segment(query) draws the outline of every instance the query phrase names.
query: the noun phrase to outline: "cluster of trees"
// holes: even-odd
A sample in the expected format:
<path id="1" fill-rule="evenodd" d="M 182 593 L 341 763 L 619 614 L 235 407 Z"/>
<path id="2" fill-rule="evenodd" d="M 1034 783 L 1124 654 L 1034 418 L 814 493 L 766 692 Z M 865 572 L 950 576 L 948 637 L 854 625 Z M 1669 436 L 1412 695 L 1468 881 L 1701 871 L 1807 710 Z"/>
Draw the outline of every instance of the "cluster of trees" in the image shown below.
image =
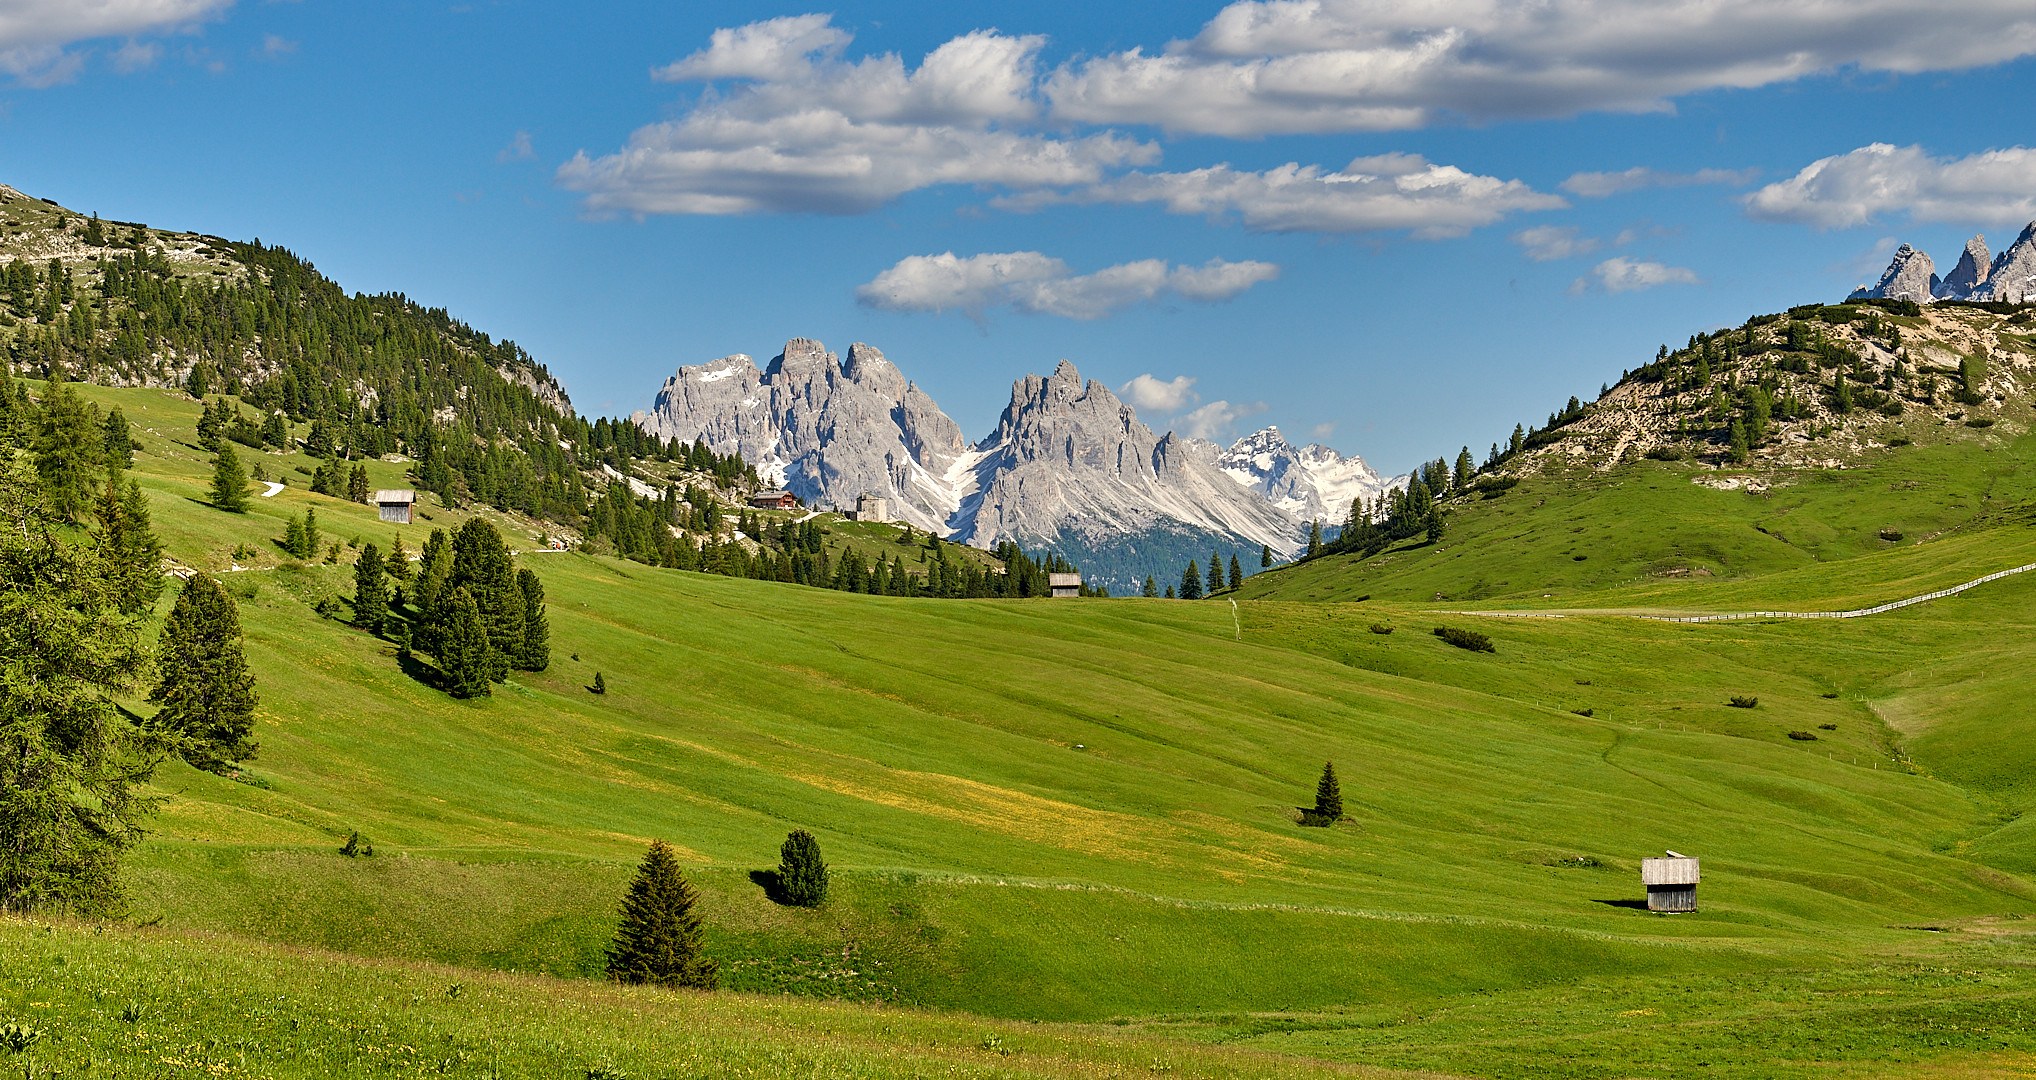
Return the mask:
<path id="1" fill-rule="evenodd" d="M 618 982 L 712 990 L 718 982 L 718 963 L 705 954 L 697 891 L 686 881 L 673 849 L 660 839 L 651 844 L 622 900 L 620 924 L 607 956 L 607 975 Z M 816 907 L 825 901 L 829 874 L 815 837 L 803 828 L 791 831 L 781 848 L 781 863 L 771 878 L 773 899 L 790 906 Z"/>
<path id="2" fill-rule="evenodd" d="M 402 643 L 434 658 L 450 694 L 464 698 L 486 696 L 514 670 L 540 671 L 549 666 L 549 629 L 542 583 L 533 571 L 518 568 L 493 523 L 477 516 L 460 525 L 452 534 L 435 529 L 423 546 L 415 575 L 399 548 L 386 560 L 375 545 L 364 546 L 355 562 L 355 622 L 375 634 L 398 630 Z"/>
<path id="3" fill-rule="evenodd" d="M 639 495 L 617 482 L 597 497 L 586 519 L 588 541 L 610 546 L 618 555 L 650 565 L 878 595 L 950 598 L 1032 597 L 1051 596 L 1051 574 L 1079 572 L 1067 558 L 1051 553 L 1032 555 L 1008 540 L 993 549 L 999 566 L 992 568 L 931 533 L 921 535 L 906 527 L 892 552 L 867 555 L 853 548 L 831 554 L 825 541 L 830 532 L 817 521 L 775 520 L 741 508 L 730 521 L 712 491 L 694 485 L 682 490 L 671 484 L 657 497 Z M 724 524 L 734 526 L 726 539 L 718 533 Z"/>
<path id="4" fill-rule="evenodd" d="M 140 486 L 123 475 L 134 449 L 125 421 L 114 411 L 101 418 L 63 382 L 51 383 L 37 402 L 13 379 L 0 376 L 0 911 L 62 910 L 107 915 L 121 910 L 118 865 L 153 805 L 147 784 L 163 761 L 177 755 L 202 768 L 224 769 L 253 756 L 254 682 L 244 658 L 236 606 L 218 582 L 200 573 L 186 580 L 153 647 L 147 631 L 165 586 L 161 551 Z M 149 717 L 128 712 L 115 699 L 143 692 L 156 708 Z"/>
<path id="5" fill-rule="evenodd" d="M 1164 597 L 1193 600 L 1199 599 L 1241 586 L 1245 577 L 1241 562 L 1234 552 L 1229 556 L 1227 574 L 1220 552 L 1211 552 L 1206 575 L 1201 571 L 1198 562 L 1191 560 L 1183 570 L 1178 589 L 1168 585 Z M 1155 580 L 1148 575 L 1144 583 L 1142 594 L 1148 598 L 1160 596 Z M 1260 563 L 1262 568 L 1270 566 L 1272 561 L 1270 547 L 1262 547 Z"/>
<path id="6" fill-rule="evenodd" d="M 229 394 L 257 410 L 258 421 L 218 403 L 208 407 L 207 435 L 252 447 L 284 448 L 292 422 L 312 425 L 305 449 L 324 459 L 353 461 L 399 451 L 418 460 L 418 485 L 450 505 L 476 502 L 578 526 L 589 503 L 581 475 L 604 464 L 626 474 L 639 459 L 680 462 L 730 483 L 755 477 L 740 460 L 703 454 L 703 447 L 655 439 L 627 421 L 588 421 L 574 414 L 546 370 L 512 342 L 496 342 L 437 309 L 422 307 L 399 294 L 349 295 L 303 260 L 282 248 L 215 242 L 214 253 L 237 261 L 245 273 L 211 281 L 180 275 L 162 254 L 143 248 L 107 257 L 76 271 L 52 261 L 42 268 L 18 261 L 0 269 L 0 312 L 19 324 L 0 344 L 0 361 L 39 374 L 182 385 L 196 397 Z M 351 498 L 353 470 L 347 469 L 326 493 Z"/>

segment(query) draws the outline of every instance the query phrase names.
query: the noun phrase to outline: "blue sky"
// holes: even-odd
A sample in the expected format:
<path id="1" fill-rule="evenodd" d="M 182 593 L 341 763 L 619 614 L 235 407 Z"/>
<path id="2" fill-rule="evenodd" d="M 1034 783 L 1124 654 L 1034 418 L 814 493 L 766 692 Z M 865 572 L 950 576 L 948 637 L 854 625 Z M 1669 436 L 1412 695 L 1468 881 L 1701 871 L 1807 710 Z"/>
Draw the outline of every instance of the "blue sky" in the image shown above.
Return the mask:
<path id="1" fill-rule="evenodd" d="M 1227 440 L 1269 422 L 1393 469 L 1498 439 L 1695 332 L 1844 292 L 1874 277 L 1897 241 L 1916 243 L 1947 266 L 1976 230 L 2001 249 L 2036 213 L 2036 7 L 2017 3 L 1790 0 L 1345 2 L 965 6 L 911 2 L 612 4 L 0 0 L 0 181 L 90 213 L 290 246 L 351 290 L 397 290 L 522 344 L 560 376 L 583 412 L 620 415 L 644 406 L 673 368 L 740 351 L 767 360 L 789 336 L 876 343 L 976 437 L 991 429 L 1014 379 L 1065 359 L 1137 401 L 1148 423 Z"/>

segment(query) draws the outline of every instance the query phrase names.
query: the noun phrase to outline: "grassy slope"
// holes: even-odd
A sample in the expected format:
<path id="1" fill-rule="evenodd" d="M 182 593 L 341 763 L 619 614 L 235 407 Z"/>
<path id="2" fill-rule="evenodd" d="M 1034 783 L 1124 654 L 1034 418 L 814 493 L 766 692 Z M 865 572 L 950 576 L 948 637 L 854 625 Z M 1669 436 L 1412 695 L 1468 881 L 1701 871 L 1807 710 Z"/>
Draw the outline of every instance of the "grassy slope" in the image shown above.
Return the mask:
<path id="1" fill-rule="evenodd" d="M 178 928 L 223 930 L 377 955 L 572 974 L 594 971 L 629 864 L 652 835 L 677 842 L 699 880 L 731 986 L 945 1005 L 998 1016 L 1059 1019 L 1173 1015 L 1204 1037 L 1279 1040 L 1221 1016 L 1273 1012 L 1338 1033 L 1292 1044 L 1335 1056 L 1386 1054 L 1379 1016 L 1452 1016 L 1390 1052 L 1419 1065 L 1593 1073 L 1513 1033 L 1502 1009 L 1470 1039 L 1461 1008 L 1493 1000 L 1590 1031 L 1589 988 L 1645 974 L 1667 987 L 1800 978 L 1876 986 L 1858 964 L 1918 949 L 1916 924 L 1965 925 L 2032 912 L 2032 848 L 2006 819 L 2021 805 L 2015 760 L 1998 752 L 2028 646 L 2026 606 L 2036 582 L 2015 582 L 1871 623 L 1689 628 L 1622 620 L 1490 621 L 1497 655 L 1463 654 L 1425 634 L 1434 617 L 1398 605 L 1228 604 L 895 601 L 654 570 L 583 555 L 530 556 L 550 591 L 556 664 L 480 703 L 454 703 L 403 674 L 386 645 L 310 613 L 316 597 L 346 592 L 344 567 L 285 568 L 234 576 L 264 697 L 259 786 L 174 769 L 160 834 L 137 858 L 139 908 Z M 140 465 L 172 551 L 195 562 L 279 533 L 291 500 L 315 500 L 331 534 L 387 532 L 363 509 L 293 491 L 240 520 L 196 504 L 204 462 L 165 440 Z M 838 872 L 838 895 L 819 913 L 775 908 L 748 879 L 794 824 L 816 830 Z M 1705 913 L 1665 920 L 1606 903 L 1636 895 L 1634 859 L 1670 845 L 1706 856 Z M 1339 762 L 1354 820 L 1333 830 L 1297 830 L 1288 819 L 1325 757 Z M 184 406 L 149 391 L 93 391 L 173 436 Z M 2020 953 L 1985 961 L 2009 990 L 1971 995 L 1976 1010 L 2020 1008 Z M 1689 1017 L 1710 1032 L 1746 1021 L 1743 1002 L 1722 1001 Z M 335 849 L 353 828 L 377 842 L 377 858 L 347 861 Z M 1889 753 L 1898 729 L 1924 768 L 1912 774 Z M 1740 1075 L 1784 1075 L 1774 1046 Z M 1852 1048 L 1861 1060 L 1908 1045 L 1892 1037 Z M 1610 1060 L 1638 1069 L 1652 1052 L 1630 1043 Z M 1759 693 L 1759 710 L 1725 709 L 1728 693 Z M 598 668 L 612 690 L 598 699 L 581 688 Z M 1924 1010 L 1941 1000 L 1922 988 L 1902 1000 Z M 1781 737 L 1828 722 L 1816 744 Z"/>

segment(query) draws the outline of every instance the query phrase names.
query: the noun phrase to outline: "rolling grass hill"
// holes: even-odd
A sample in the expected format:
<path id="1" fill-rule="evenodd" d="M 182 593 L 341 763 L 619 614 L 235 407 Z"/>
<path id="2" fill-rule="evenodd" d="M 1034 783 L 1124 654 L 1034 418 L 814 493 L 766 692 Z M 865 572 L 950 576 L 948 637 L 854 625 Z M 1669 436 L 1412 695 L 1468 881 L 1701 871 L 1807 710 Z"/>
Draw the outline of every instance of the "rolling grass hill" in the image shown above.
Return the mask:
<path id="1" fill-rule="evenodd" d="M 231 574 L 261 691 L 260 755 L 238 779 L 166 768 L 156 834 L 131 862 L 136 915 L 168 931 L 141 937 L 11 925 L 0 971 L 0 1020 L 61 1019 L 71 1062 L 113 1051 L 133 1063 L 191 1044 L 341 1052 L 368 1073 L 364 1047 L 477 1038 L 442 984 L 487 987 L 495 1032 L 516 1076 L 595 1068 L 659 1075 L 641 1014 L 661 999 L 577 983 L 597 974 L 629 869 L 653 836 L 673 843 L 704 894 L 710 944 L 729 988 L 935 1008 L 936 1016 L 723 996 L 700 1008 L 708 1073 L 754 1047 L 811 1074 L 1107 1075 L 1161 1054 L 1149 1039 L 1227 1042 L 1342 1061 L 1480 1075 L 1667 1076 L 1694 1053 L 1718 1076 L 1870 1075 L 1897 1060 L 1915 1074 L 1988 1075 L 2028 1064 L 2036 837 L 2024 826 L 2034 719 L 2018 708 L 2036 581 L 2025 577 L 1869 621 L 1681 626 L 1619 618 L 1487 619 L 1436 612 L 1430 595 L 1469 572 L 1442 561 L 1481 529 L 1552 530 L 1659 499 L 1634 528 L 1668 530 L 1669 508 L 1716 495 L 1718 529 L 1772 518 L 1663 464 L 1643 463 L 1575 496 L 1524 482 L 1433 549 L 1395 553 L 1403 573 L 1367 602 L 908 601 L 684 573 L 582 554 L 526 554 L 550 596 L 553 666 L 475 702 L 452 701 L 404 669 L 391 646 L 314 610 L 351 589 L 348 567 L 269 558 Z M 204 459 L 188 446 L 196 405 L 165 391 L 97 389 L 146 432 L 136 467 L 173 558 L 223 570 L 237 545 L 272 547 L 288 515 L 315 504 L 328 536 L 388 542 L 372 510 L 290 488 L 242 518 L 203 506 Z M 2027 526 L 1970 514 L 1933 539 L 1877 552 L 1836 525 L 1819 561 L 1760 546 L 1731 588 L 1771 579 L 1794 600 L 1831 603 L 2035 558 Z M 1721 581 L 1641 575 L 1491 590 L 1535 604 L 1700 604 Z M 816 832 L 837 876 L 821 910 L 778 908 L 753 880 L 793 826 Z M 125 995 L 163 1001 L 282 968 L 279 996 L 155 1021 L 163 1047 L 113 1025 Z M 1670 847 L 1705 858 L 1701 913 L 1672 919 L 1638 911 L 1637 859 Z M 1336 761 L 1352 817 L 1330 830 L 1295 825 L 1324 759 Z M 1017 1029 L 960 1015 L 1140 1028 L 1129 1043 L 1093 1028 L 1052 1027 L 1038 1050 L 972 1057 Z M 1326 560 L 1251 580 L 1247 595 L 1347 586 Z M 1185 1074 L 1270 1074 L 1294 1065 L 1177 1051 Z M 1442 623 L 1490 633 L 1495 653 L 1455 650 L 1428 632 Z M 2024 502 L 2010 442 L 1982 495 Z M 91 973 L 101 997 L 49 976 L 57 955 Z M 377 958 L 375 964 L 231 943 L 242 939 Z M 1590 564 L 1563 556 L 1490 572 L 1519 576 Z M 316 1044 L 279 1034 L 285 1017 L 326 1025 Z M 1844 473 L 1863 505 L 1891 480 Z M 773 1043 L 756 1032 L 774 1009 L 795 1034 Z M 339 854 L 353 831 L 375 844 L 370 859 Z M 541 528 L 507 519 L 513 547 Z M 545 1010 L 571 1001 L 574 1027 Z"/>

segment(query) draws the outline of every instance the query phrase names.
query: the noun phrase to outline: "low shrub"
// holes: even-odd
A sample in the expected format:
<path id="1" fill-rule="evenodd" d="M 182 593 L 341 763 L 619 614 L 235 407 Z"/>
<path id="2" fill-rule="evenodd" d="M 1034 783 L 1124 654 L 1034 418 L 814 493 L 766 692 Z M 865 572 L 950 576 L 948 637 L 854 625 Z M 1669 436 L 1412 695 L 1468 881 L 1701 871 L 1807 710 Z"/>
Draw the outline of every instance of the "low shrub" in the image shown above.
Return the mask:
<path id="1" fill-rule="evenodd" d="M 1388 635 L 1394 632 L 1394 627 L 1381 623 L 1372 623 L 1369 628 L 1371 633 L 1381 635 Z"/>
<path id="2" fill-rule="evenodd" d="M 1758 700 L 1757 696 L 1739 695 L 1733 695 L 1729 701 L 1729 705 L 1736 708 L 1751 709 L 1758 706 Z"/>
<path id="3" fill-rule="evenodd" d="M 1913 444 L 1913 439 L 1906 436 L 1898 436 L 1889 440 L 1886 445 L 1890 448 L 1899 448 L 1909 446 Z"/>
<path id="4" fill-rule="evenodd" d="M 1795 730 L 1788 732 L 1788 739 L 1799 741 L 1818 741 L 1818 736 L 1813 733 L 1806 731 Z"/>
<path id="5" fill-rule="evenodd" d="M 1834 723 L 1826 723 L 1818 725 L 1820 730 L 1831 731 L 1836 731 L 1838 726 Z"/>
<path id="6" fill-rule="evenodd" d="M 1894 542 L 1901 541 L 1904 537 L 1904 533 L 1899 530 L 1889 528 L 1885 528 L 1880 530 L 1878 534 L 1879 538 L 1885 541 Z"/>
<path id="7" fill-rule="evenodd" d="M 1679 446 L 1671 445 L 1664 445 L 1650 448 L 1644 453 L 1646 458 L 1659 461 L 1680 461 L 1688 459 L 1690 455 L 1687 449 Z"/>
<path id="8" fill-rule="evenodd" d="M 1997 422 L 1992 418 L 1972 418 L 1964 421 L 1964 426 L 1976 429 L 1983 429 L 1992 427 Z"/>
<path id="9" fill-rule="evenodd" d="M 1590 707 L 1571 709 L 1573 714 L 1587 718 L 1594 716 L 1594 709 Z"/>
<path id="10" fill-rule="evenodd" d="M 1487 635 L 1479 632 L 1444 626 L 1438 626 L 1433 631 L 1435 636 L 1456 647 L 1470 651 L 1491 653 L 1495 651 L 1495 647 Z"/>

